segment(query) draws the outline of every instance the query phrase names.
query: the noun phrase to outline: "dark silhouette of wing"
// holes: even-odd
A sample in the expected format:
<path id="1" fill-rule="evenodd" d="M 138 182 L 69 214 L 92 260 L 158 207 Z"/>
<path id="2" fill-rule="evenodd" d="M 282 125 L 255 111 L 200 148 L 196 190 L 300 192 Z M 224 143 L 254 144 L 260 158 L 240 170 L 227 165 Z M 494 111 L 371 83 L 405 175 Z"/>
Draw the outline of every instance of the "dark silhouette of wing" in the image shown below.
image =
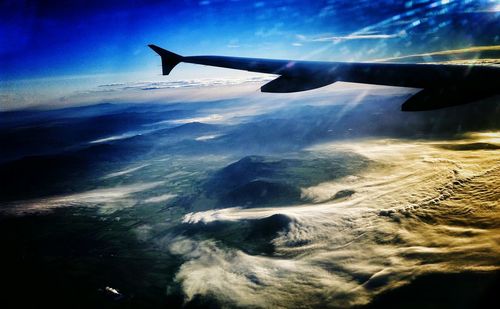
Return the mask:
<path id="1" fill-rule="evenodd" d="M 162 61 L 163 75 L 168 75 L 175 66 L 181 62 L 280 75 L 278 78 L 261 87 L 262 92 L 282 93 L 303 91 L 322 87 L 338 81 L 418 88 L 424 89 L 411 97 L 402 106 L 402 111 L 414 111 L 429 110 L 468 103 L 494 95 L 500 94 L 500 67 L 480 65 L 420 64 L 402 63 L 360 62 L 335 62 L 301 61 L 217 56 L 181 56 L 154 45 L 148 46 L 161 56 Z"/>

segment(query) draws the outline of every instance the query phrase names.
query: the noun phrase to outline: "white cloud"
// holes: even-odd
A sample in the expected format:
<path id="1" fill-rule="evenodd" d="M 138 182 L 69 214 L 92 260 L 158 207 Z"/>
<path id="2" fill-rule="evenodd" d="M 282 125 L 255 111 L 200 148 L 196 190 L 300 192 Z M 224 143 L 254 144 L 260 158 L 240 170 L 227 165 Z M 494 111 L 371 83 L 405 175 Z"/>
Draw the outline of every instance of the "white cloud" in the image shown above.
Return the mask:
<path id="1" fill-rule="evenodd" d="M 227 118 L 220 114 L 211 114 L 206 116 L 189 118 L 179 119 L 169 121 L 170 123 L 179 124 L 183 124 L 195 122 L 212 123 L 220 123 Z"/>
<path id="2" fill-rule="evenodd" d="M 121 92 L 127 90 L 141 90 L 145 91 L 165 89 L 194 88 L 198 88 L 239 85 L 249 83 L 258 83 L 266 81 L 271 78 L 267 75 L 258 75 L 248 74 L 248 76 L 236 78 L 237 77 L 229 78 L 211 78 L 189 79 L 162 80 L 148 81 L 138 81 L 122 83 L 101 84 L 95 88 L 87 91 L 90 92 Z"/>
<path id="3" fill-rule="evenodd" d="M 18 201 L 4 207 L 3 211 L 13 214 L 18 215 L 50 211 L 56 208 L 63 207 L 81 206 L 90 207 L 99 207 L 101 212 L 110 213 L 120 209 L 137 205 L 140 201 L 133 194 L 144 191 L 160 186 L 163 182 L 156 182 L 138 183 L 108 188 L 91 190 L 79 193 L 64 195 L 25 201 Z"/>
<path id="4" fill-rule="evenodd" d="M 170 194 L 166 193 L 168 194 L 163 194 L 158 196 L 154 196 L 146 199 L 143 201 L 146 203 L 155 203 L 164 202 L 172 199 L 176 197 L 178 195 L 174 194 Z"/>
<path id="5" fill-rule="evenodd" d="M 207 294 L 216 295 L 220 299 L 239 306 L 255 306 L 260 307 L 317 306 L 326 301 L 317 295 L 337 295 L 346 294 L 356 288 L 357 284 L 351 282 L 320 267 L 312 265 L 305 261 L 288 259 L 272 258 L 249 255 L 237 250 L 224 250 L 220 248 L 212 241 L 203 241 L 199 242 L 184 238 L 179 238 L 174 240 L 170 248 L 171 253 L 182 255 L 190 260 L 181 266 L 176 278 L 181 284 L 186 295 L 189 299 L 198 294 Z M 330 305 L 352 305 L 366 302 L 366 298 L 357 295 L 356 299 L 346 296 L 332 300 Z"/>
<path id="6" fill-rule="evenodd" d="M 109 136 L 109 137 L 99 139 L 91 141 L 88 143 L 93 144 L 102 143 L 112 141 L 124 139 L 138 135 L 135 133 L 125 133 L 125 134 Z"/>
<path id="7" fill-rule="evenodd" d="M 194 139 L 197 141 L 205 141 L 209 140 L 214 139 L 221 136 L 220 134 L 214 134 L 210 135 L 206 135 L 200 136 Z"/>
<path id="8" fill-rule="evenodd" d="M 112 173 L 109 174 L 101 178 L 105 179 L 110 178 L 111 178 L 128 174 L 132 173 L 136 171 L 145 167 L 149 166 L 151 164 L 143 164 L 138 166 L 130 168 L 120 171 Z"/>

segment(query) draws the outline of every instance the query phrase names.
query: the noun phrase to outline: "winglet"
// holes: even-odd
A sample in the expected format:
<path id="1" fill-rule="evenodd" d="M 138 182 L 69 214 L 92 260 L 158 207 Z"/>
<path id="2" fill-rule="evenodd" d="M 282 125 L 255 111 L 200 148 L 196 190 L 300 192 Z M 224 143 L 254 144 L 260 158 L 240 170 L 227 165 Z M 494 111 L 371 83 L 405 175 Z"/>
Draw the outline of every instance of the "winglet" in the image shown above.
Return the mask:
<path id="1" fill-rule="evenodd" d="M 168 75 L 175 66 L 182 61 L 183 57 L 179 55 L 161 48 L 155 45 L 151 44 L 149 45 L 148 45 L 151 49 L 161 56 L 162 64 L 162 74 L 164 75 Z"/>

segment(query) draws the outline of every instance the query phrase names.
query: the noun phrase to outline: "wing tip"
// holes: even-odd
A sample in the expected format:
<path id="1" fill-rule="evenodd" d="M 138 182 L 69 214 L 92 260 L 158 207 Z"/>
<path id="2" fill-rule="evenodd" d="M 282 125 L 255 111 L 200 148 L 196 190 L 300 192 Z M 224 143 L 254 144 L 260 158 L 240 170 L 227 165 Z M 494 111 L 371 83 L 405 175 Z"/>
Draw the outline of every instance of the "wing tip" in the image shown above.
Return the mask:
<path id="1" fill-rule="evenodd" d="M 162 62 L 162 74 L 164 75 L 168 75 L 171 71 L 178 63 L 182 62 L 183 57 L 177 54 L 170 51 L 164 49 L 156 45 L 152 44 L 148 44 L 149 49 L 150 48 L 154 51 L 159 55 L 160 55 Z"/>

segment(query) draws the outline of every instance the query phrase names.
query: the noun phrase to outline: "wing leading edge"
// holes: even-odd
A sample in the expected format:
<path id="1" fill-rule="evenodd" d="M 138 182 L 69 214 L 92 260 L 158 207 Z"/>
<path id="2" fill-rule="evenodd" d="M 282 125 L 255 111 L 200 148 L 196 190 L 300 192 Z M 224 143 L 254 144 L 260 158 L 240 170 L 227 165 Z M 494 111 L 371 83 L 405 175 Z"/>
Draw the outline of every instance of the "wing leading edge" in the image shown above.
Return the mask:
<path id="1" fill-rule="evenodd" d="M 181 56 L 154 45 L 148 46 L 161 56 L 163 75 L 168 75 L 179 62 L 212 66 L 263 73 L 278 74 L 278 78 L 262 86 L 260 91 L 265 92 L 283 93 L 310 90 L 328 85 L 337 81 L 417 88 L 423 89 L 403 103 L 402 111 L 414 111 L 429 110 L 468 103 L 492 96 L 500 94 L 500 67 L 477 65 L 424 64 L 361 62 L 336 62 L 302 61 L 251 58 L 217 56 Z"/>

